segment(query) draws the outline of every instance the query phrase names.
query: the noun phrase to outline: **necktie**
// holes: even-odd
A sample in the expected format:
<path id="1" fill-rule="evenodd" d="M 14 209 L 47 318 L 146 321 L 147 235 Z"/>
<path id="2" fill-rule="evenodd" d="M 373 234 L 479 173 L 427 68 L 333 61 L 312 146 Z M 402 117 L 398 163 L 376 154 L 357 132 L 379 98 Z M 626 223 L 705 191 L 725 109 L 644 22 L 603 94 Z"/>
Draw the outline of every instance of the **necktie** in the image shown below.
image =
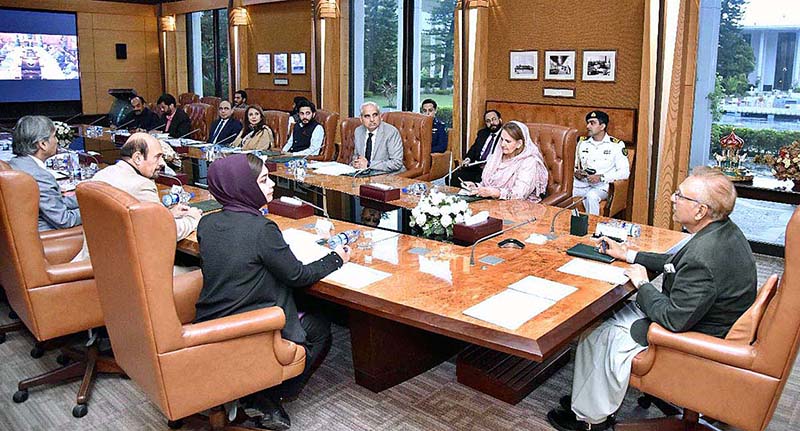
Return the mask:
<path id="1" fill-rule="evenodd" d="M 496 133 L 492 133 L 481 155 L 480 160 L 486 160 L 487 158 L 491 153 L 493 149 L 495 142 L 496 137 Z"/>
<path id="2" fill-rule="evenodd" d="M 217 140 L 219 136 L 219 134 L 224 127 L 224 122 L 225 124 L 226 120 L 221 120 L 218 125 L 213 134 L 213 137 L 211 141 L 212 143 L 216 143 Z"/>
<path id="3" fill-rule="evenodd" d="M 368 133 L 368 137 L 366 142 L 365 157 L 369 163 L 370 159 L 371 161 L 373 138 L 373 133 Z"/>

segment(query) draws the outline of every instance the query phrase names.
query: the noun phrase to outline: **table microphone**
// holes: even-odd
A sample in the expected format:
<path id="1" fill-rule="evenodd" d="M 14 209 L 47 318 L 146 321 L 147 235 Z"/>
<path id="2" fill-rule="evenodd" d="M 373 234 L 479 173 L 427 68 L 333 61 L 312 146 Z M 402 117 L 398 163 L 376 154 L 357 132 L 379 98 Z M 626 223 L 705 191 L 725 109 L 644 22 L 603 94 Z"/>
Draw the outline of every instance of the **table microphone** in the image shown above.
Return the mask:
<path id="1" fill-rule="evenodd" d="M 68 124 L 68 123 L 76 118 L 84 114 L 82 112 L 78 112 L 80 113 L 76 114 L 73 116 L 64 121 L 64 123 Z"/>
<path id="2" fill-rule="evenodd" d="M 230 135 L 224 139 L 211 143 L 214 145 L 218 145 L 229 140 L 239 135 L 237 134 L 234 134 Z"/>
<path id="3" fill-rule="evenodd" d="M 196 132 L 202 130 L 199 128 L 197 128 L 193 130 L 175 139 L 182 139 Z"/>
<path id="4" fill-rule="evenodd" d="M 305 200 L 293 196 L 292 199 L 294 199 L 310 206 L 321 211 L 322 212 L 324 217 L 325 217 L 330 220 L 327 210 L 323 208 L 309 202 Z"/>
<path id="5" fill-rule="evenodd" d="M 183 185 L 183 184 L 179 177 L 168 174 L 164 172 L 159 172 L 158 175 L 159 177 L 163 177 L 172 179 L 176 180 L 179 184 L 182 189 Z"/>
<path id="6" fill-rule="evenodd" d="M 353 179 L 351 184 L 351 188 L 355 188 L 356 182 L 356 178 L 361 174 L 371 169 L 369 168 L 364 168 L 354 171 L 353 175 Z"/>
<path id="7" fill-rule="evenodd" d="M 567 206 L 563 208 L 556 213 L 553 218 L 551 222 L 550 228 L 550 232 L 545 236 L 549 240 L 553 240 L 559 237 L 559 235 L 555 234 L 555 222 L 557 217 L 564 212 L 569 210 L 573 208 L 584 201 L 585 197 L 580 199 Z"/>
<path id="8" fill-rule="evenodd" d="M 485 236 L 479 239 L 472 245 L 470 257 L 470 266 L 475 266 L 474 253 L 475 249 L 478 244 L 484 241 L 500 235 L 507 232 L 536 221 L 537 219 L 536 217 L 532 217 L 531 219 L 521 222 L 510 227 L 494 233 Z"/>
<path id="9" fill-rule="evenodd" d="M 147 134 L 148 133 L 151 133 L 156 131 L 160 131 L 159 129 L 165 126 L 167 124 L 165 123 L 162 124 L 152 129 L 148 130 Z"/>
<path id="10" fill-rule="evenodd" d="M 92 126 L 99 122 L 106 117 L 102 116 L 100 117 L 88 124 L 90 126 Z"/>
<path id="11" fill-rule="evenodd" d="M 121 129 L 130 124 L 134 122 L 135 120 L 135 118 L 134 118 L 129 121 L 121 125 L 117 126 L 116 127 L 117 130 Z"/>

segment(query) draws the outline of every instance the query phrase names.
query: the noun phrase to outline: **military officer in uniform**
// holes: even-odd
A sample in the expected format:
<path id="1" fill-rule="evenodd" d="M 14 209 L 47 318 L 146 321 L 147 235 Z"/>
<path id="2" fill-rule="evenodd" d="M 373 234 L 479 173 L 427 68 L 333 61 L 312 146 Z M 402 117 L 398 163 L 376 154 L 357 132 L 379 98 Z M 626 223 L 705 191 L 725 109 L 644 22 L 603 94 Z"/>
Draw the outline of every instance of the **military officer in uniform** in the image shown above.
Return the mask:
<path id="1" fill-rule="evenodd" d="M 630 174 L 630 167 L 624 142 L 612 137 L 606 133 L 609 119 L 608 114 L 602 111 L 591 111 L 586 117 L 587 137 L 581 137 L 577 145 L 576 154 L 576 164 L 574 176 L 573 196 L 585 197 L 584 206 L 589 214 L 600 214 L 600 201 L 608 197 L 609 184 L 617 180 L 627 179 Z"/>

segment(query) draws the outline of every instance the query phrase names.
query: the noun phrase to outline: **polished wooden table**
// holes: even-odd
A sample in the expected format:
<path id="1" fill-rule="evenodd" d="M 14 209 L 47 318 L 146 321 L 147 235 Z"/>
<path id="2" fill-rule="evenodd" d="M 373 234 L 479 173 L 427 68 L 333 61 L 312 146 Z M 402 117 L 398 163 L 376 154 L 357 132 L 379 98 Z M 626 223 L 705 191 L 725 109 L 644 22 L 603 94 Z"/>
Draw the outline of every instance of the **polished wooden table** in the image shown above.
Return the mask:
<path id="1" fill-rule="evenodd" d="M 516 222 L 536 217 L 537 221 L 479 244 L 475 248 L 475 260 L 491 255 L 505 260 L 496 266 L 482 264 L 470 265 L 470 248 L 399 233 L 389 256 L 382 256 L 386 248 L 373 246 L 369 251 L 353 247 L 352 262 L 392 274 L 387 278 L 361 289 L 353 289 L 323 280 L 308 288 L 311 294 L 349 308 L 354 365 L 357 383 L 375 391 L 383 390 L 423 372 L 463 349 L 457 363 L 459 381 L 510 402 L 517 402 L 552 372 L 551 362 L 562 364 L 569 359 L 566 346 L 588 326 L 612 310 L 634 291 L 630 284 L 618 285 L 558 272 L 558 268 L 572 259 L 564 251 L 579 242 L 592 243 L 589 239 L 569 235 L 569 217 L 565 214 L 556 219 L 555 226 L 560 237 L 543 245 L 528 244 L 523 250 L 497 248 L 498 242 L 510 236 L 525 240 L 531 233 L 546 234 L 558 208 L 528 202 L 486 200 L 469 204 L 473 212 L 488 210 L 491 216 Z M 579 289 L 513 331 L 463 314 L 464 310 L 502 291 L 528 274 L 573 286 Z M 634 245 L 649 250 L 665 252 L 687 236 L 677 232 L 642 225 L 642 237 L 634 239 Z M 281 228 L 312 231 L 316 217 L 297 220 L 269 215 Z M 315 178 L 308 176 L 306 182 L 344 189 L 351 187 L 353 178 Z M 199 250 L 195 233 L 178 244 L 179 251 L 197 255 Z M 336 231 L 365 227 L 344 221 L 333 220 Z M 411 180 L 381 177 L 380 182 L 399 184 Z M 406 208 L 417 196 L 406 197 L 395 203 Z M 209 198 L 207 191 L 195 190 L 198 201 Z M 590 231 L 603 218 L 590 216 Z M 411 253 L 410 249 L 428 249 L 424 256 Z M 627 266 L 622 262 L 614 262 L 614 266 Z M 464 342 L 472 345 L 464 350 Z"/>

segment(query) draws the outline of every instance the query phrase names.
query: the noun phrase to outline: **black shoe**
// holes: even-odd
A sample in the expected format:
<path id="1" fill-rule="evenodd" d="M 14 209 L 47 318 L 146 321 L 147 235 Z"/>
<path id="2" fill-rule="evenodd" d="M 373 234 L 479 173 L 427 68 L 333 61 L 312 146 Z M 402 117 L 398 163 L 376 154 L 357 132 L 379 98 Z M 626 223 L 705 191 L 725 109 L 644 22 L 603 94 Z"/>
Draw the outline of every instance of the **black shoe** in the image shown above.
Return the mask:
<path id="1" fill-rule="evenodd" d="M 257 422 L 258 428 L 276 431 L 284 431 L 289 429 L 291 425 L 291 422 L 288 414 L 282 406 L 280 401 L 273 400 L 268 397 L 258 397 L 255 401 L 255 408 L 263 413 L 263 415 Z"/>
<path id="2" fill-rule="evenodd" d="M 571 395 L 563 395 L 559 400 L 559 404 L 562 409 L 566 411 L 571 411 Z"/>
<path id="3" fill-rule="evenodd" d="M 573 431 L 606 430 L 610 428 L 612 424 L 612 421 L 608 419 L 602 423 L 592 425 L 585 422 L 577 420 L 575 414 L 571 411 L 557 408 L 550 411 L 547 415 L 548 422 L 555 428 L 560 431 Z"/>

